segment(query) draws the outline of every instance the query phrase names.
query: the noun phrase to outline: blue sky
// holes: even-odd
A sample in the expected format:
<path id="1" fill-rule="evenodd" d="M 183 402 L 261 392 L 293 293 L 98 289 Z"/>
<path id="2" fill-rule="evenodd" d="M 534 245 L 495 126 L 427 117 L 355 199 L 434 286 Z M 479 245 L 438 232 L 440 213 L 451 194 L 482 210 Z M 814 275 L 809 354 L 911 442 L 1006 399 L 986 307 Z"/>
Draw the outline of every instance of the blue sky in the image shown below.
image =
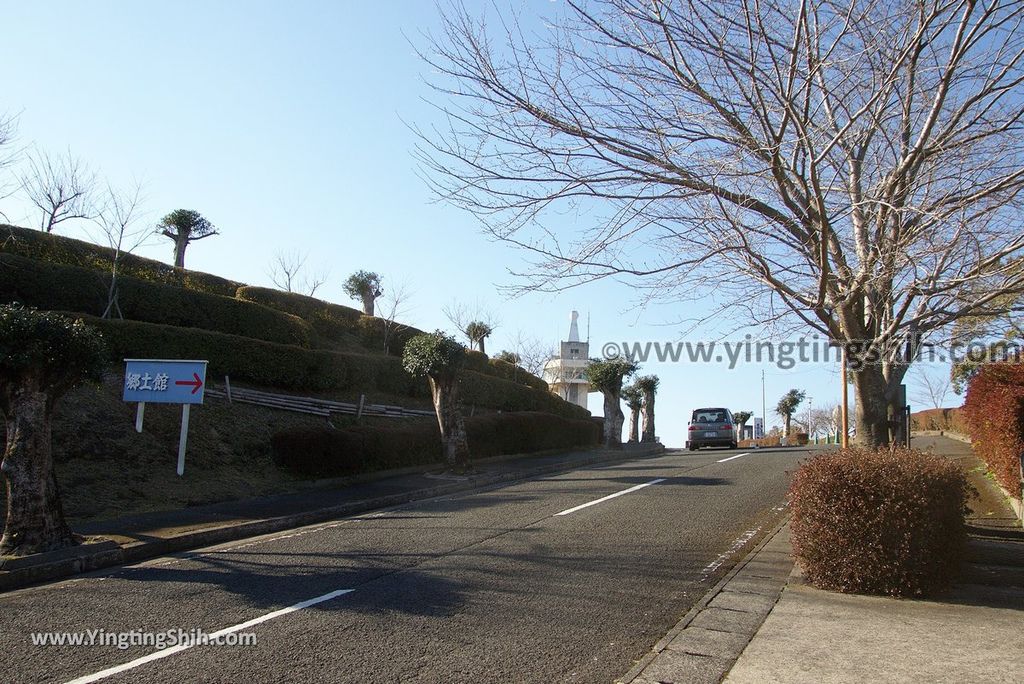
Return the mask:
<path id="1" fill-rule="evenodd" d="M 434 96 L 424 83 L 425 69 L 409 43 L 422 44 L 420 33 L 436 25 L 437 9 L 430 3 L 267 2 L 159 3 L 3 2 L 5 33 L 0 52 L 5 69 L 0 112 L 19 115 L 19 143 L 54 151 L 69 149 L 116 186 L 144 181 L 149 223 L 176 208 L 197 209 L 223 233 L 190 246 L 186 266 L 252 284 L 270 285 L 268 268 L 277 251 L 294 250 L 309 254 L 307 267 L 329 269 L 332 277 L 317 296 L 348 305 L 340 282 L 360 267 L 382 273 L 385 286 L 406 281 L 414 292 L 406 320 L 422 329 L 451 328 L 440 308 L 455 301 L 485 304 L 501 321 L 488 349 L 509 348 L 518 332 L 554 343 L 567 332 L 570 309 L 590 317 L 594 352 L 606 341 L 674 341 L 682 332 L 663 323 L 694 314 L 678 307 L 637 308 L 629 284 L 606 281 L 556 295 L 527 295 L 510 300 L 496 288 L 514 282 L 507 270 L 524 269 L 526 255 L 484 237 L 471 216 L 434 200 L 416 171 L 415 137 L 404 121 L 426 128 L 438 117 L 424 99 Z M 699 406 L 718 405 L 761 411 L 761 371 L 765 370 L 769 408 L 790 387 L 805 389 L 817 404 L 839 401 L 835 365 L 806 365 L 788 371 L 752 363 L 731 371 L 726 366 L 647 363 L 643 370 L 663 378 L 658 407 L 658 432 L 671 446 L 683 443 L 689 411 Z M 32 214 L 15 197 L 0 204 L 12 222 L 32 226 Z M 136 253 L 170 262 L 171 243 L 155 241 Z M 517 6 L 526 18 L 552 10 L 549 0 L 533 0 Z M 83 238 L 85 226 L 66 225 L 57 232 Z M 600 396 L 591 394 L 590 410 L 600 413 Z M 689 340 L 714 339 L 715 334 L 688 333 Z"/>

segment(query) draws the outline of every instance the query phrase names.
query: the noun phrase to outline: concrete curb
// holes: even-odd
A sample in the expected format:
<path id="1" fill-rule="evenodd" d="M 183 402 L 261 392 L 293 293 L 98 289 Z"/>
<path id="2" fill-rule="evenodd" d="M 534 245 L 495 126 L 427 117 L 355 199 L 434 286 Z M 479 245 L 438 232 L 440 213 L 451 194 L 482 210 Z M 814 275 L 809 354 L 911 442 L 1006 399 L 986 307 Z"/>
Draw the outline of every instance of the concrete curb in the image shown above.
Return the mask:
<path id="1" fill-rule="evenodd" d="M 765 620 L 786 587 L 795 564 L 788 552 L 788 542 L 780 537 L 790 521 L 788 513 L 766 536 L 696 603 L 657 644 L 624 675 L 616 680 L 616 684 L 635 684 L 720 682 L 728 673 Z M 787 549 L 785 561 L 778 558 L 780 545 Z M 749 612 L 738 606 L 745 603 L 755 607 Z M 723 617 L 729 625 L 722 624 Z"/>
<path id="2" fill-rule="evenodd" d="M 85 572 L 132 563 L 169 554 L 296 528 L 420 500 L 470 491 L 589 466 L 660 455 L 667 450 L 660 444 L 650 448 L 598 453 L 581 458 L 522 470 L 470 477 L 466 480 L 425 488 L 282 516 L 225 525 L 183 533 L 171 537 L 149 540 L 111 547 L 112 542 L 102 544 L 103 550 L 91 549 L 86 545 L 63 551 L 60 560 L 34 559 L 9 570 L 0 570 L 0 593 Z"/>

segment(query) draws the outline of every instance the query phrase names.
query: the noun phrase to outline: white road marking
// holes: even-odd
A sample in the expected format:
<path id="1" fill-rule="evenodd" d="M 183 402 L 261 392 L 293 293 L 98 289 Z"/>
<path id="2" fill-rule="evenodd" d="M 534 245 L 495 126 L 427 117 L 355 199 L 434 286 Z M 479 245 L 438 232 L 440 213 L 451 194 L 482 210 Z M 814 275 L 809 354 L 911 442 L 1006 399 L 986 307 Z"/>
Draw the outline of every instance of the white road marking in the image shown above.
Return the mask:
<path id="1" fill-rule="evenodd" d="M 195 646 L 197 644 L 186 643 L 165 648 L 126 663 L 71 680 L 66 684 L 89 684 L 114 675 L 131 670 L 145 664 L 174 655 Z M 209 639 L 213 639 L 237 632 L 290 613 L 298 611 L 323 602 L 328 601 L 353 591 L 349 589 L 341 589 L 307 600 L 236 625 L 225 628 L 208 635 Z"/>
<path id="2" fill-rule="evenodd" d="M 747 452 L 739 454 L 719 460 L 716 462 L 721 463 L 733 460 L 750 454 L 750 452 Z"/>
<path id="3" fill-rule="evenodd" d="M 725 563 L 728 558 L 736 553 L 760 531 L 762 527 L 758 527 L 747 531 L 737 538 L 729 549 L 725 552 L 719 555 L 714 561 L 704 568 L 702 572 L 701 581 L 705 580 L 714 572 Z"/>
<path id="4" fill-rule="evenodd" d="M 555 516 L 562 516 L 570 514 L 582 509 L 595 505 L 620 496 L 630 493 L 657 483 L 663 482 L 667 478 L 659 478 L 612 494 L 560 512 Z"/>

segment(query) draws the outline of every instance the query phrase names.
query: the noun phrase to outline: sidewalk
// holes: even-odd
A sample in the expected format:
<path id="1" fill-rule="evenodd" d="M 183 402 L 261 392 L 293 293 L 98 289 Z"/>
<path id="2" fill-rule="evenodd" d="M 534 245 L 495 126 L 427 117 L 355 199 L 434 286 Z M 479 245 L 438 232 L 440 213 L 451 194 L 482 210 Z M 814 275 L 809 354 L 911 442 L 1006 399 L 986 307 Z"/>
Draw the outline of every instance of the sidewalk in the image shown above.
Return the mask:
<path id="1" fill-rule="evenodd" d="M 0 592 L 88 571 L 293 528 L 423 499 L 452 494 L 577 468 L 663 454 L 666 448 L 659 444 L 626 444 L 622 450 L 597 450 L 504 456 L 475 461 L 475 472 L 468 476 L 445 475 L 441 465 L 372 473 L 352 478 L 316 482 L 303 491 L 137 515 L 73 525 L 74 532 L 90 537 L 90 543 L 55 552 L 0 561 Z"/>
<path id="2" fill-rule="evenodd" d="M 815 683 L 880 681 L 895 682 L 1024 682 L 1024 531 L 998 489 L 979 472 L 971 472 L 982 463 L 971 453 L 969 445 L 943 437 L 917 438 L 914 445 L 962 462 L 980 496 L 970 502 L 968 556 L 957 583 L 948 595 L 930 600 L 909 600 L 835 593 L 819 590 L 804 584 L 799 568 L 795 568 L 782 597 L 726 678 L 730 684 L 777 682 Z"/>
<path id="3" fill-rule="evenodd" d="M 915 446 L 960 461 L 981 495 L 970 502 L 968 557 L 958 582 L 947 596 L 929 600 L 910 600 L 827 592 L 808 586 L 790 556 L 788 523 L 767 539 L 733 569 L 621 682 L 633 684 L 695 684 L 725 682 L 732 684 L 874 682 L 1024 682 L 1024 532 L 1002 494 L 983 474 L 971 471 L 981 464 L 965 443 L 941 437 L 915 439 Z"/>

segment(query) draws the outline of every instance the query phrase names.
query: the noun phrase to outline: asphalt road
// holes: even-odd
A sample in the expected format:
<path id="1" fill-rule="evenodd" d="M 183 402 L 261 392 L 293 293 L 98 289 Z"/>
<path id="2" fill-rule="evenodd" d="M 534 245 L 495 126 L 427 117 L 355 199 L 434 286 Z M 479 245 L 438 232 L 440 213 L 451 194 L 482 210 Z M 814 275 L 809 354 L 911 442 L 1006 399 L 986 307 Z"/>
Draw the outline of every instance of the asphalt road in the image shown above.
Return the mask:
<path id="1" fill-rule="evenodd" d="M 371 514 L 216 547 L 0 596 L 0 681 L 207 682 L 609 682 L 630 669 L 729 567 L 731 561 L 779 519 L 790 472 L 809 451 L 793 450 L 670 452 L 662 456 L 579 470 L 479 492 L 418 502 Z M 208 634 L 241 625 L 236 632 L 255 635 L 255 646 L 199 646 L 156 653 L 154 646 L 33 646 L 31 633 L 70 632 L 111 640 L 126 632 L 203 631 Z"/>

